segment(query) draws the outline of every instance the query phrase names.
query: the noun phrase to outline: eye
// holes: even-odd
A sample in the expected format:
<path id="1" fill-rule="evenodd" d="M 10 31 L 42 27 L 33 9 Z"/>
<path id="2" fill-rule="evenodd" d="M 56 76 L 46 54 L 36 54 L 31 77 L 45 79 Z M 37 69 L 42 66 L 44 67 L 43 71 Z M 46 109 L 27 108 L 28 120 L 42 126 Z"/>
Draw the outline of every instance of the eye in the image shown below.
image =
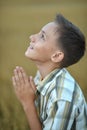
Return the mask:
<path id="1" fill-rule="evenodd" d="M 45 37 L 43 33 L 40 35 L 41 40 L 42 39 L 45 40 Z"/>

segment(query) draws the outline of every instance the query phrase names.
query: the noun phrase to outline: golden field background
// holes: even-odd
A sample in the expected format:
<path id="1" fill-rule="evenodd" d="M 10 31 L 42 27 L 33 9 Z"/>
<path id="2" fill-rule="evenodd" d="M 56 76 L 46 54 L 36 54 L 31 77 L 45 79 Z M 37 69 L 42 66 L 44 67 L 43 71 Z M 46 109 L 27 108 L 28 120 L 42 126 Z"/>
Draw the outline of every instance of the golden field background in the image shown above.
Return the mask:
<path id="1" fill-rule="evenodd" d="M 27 120 L 24 112 L 21 105 L 17 99 L 14 93 L 12 84 L 11 79 L 11 78 L 13 74 L 13 70 L 17 65 L 19 66 L 23 66 L 27 73 L 27 74 L 32 75 L 34 76 L 36 72 L 36 68 L 35 65 L 24 56 L 25 51 L 29 44 L 29 35 L 39 32 L 39 31 L 44 25 L 53 20 L 55 16 L 57 13 L 61 13 L 75 24 L 80 27 L 87 39 L 87 1 L 85 0 L 72 0 L 74 1 L 69 0 L 63 1 L 65 0 L 45 0 L 43 1 L 39 0 L 33 1 L 35 0 L 12 0 L 14 1 L 8 0 L 0 0 L 0 130 L 29 130 L 29 128 Z M 87 50 L 85 55 L 80 62 L 68 68 L 68 69 L 78 82 L 80 85 L 82 89 L 86 99 L 87 101 Z"/>

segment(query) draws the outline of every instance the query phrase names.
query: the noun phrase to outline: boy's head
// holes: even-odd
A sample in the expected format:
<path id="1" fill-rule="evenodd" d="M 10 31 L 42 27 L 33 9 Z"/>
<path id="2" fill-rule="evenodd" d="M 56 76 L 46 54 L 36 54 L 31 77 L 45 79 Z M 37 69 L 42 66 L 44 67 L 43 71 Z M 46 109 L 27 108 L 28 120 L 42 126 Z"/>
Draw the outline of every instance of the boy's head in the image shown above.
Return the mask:
<path id="1" fill-rule="evenodd" d="M 53 68 L 58 67 L 67 67 L 75 63 L 80 60 L 80 58 L 84 55 L 85 49 L 85 40 L 84 36 L 80 30 L 74 25 L 66 19 L 61 15 L 59 15 L 61 14 L 57 15 L 55 20 L 54 21 L 47 24 L 41 29 L 39 33 L 31 35 L 30 38 L 30 45 L 25 53 L 26 56 L 30 59 L 34 61 L 35 61 L 40 64 L 40 65 L 44 63 L 45 65 L 49 66 L 53 66 Z"/>
<path id="2" fill-rule="evenodd" d="M 79 61 L 82 56 L 84 55 L 85 49 L 85 38 L 83 34 L 79 29 L 79 28 L 72 24 L 71 22 L 66 19 L 60 14 L 56 16 L 55 23 L 59 26 L 57 27 L 58 37 L 57 42 L 60 47 L 64 53 L 64 57 L 61 63 L 61 67 L 66 67 L 71 65 L 74 64 Z"/>

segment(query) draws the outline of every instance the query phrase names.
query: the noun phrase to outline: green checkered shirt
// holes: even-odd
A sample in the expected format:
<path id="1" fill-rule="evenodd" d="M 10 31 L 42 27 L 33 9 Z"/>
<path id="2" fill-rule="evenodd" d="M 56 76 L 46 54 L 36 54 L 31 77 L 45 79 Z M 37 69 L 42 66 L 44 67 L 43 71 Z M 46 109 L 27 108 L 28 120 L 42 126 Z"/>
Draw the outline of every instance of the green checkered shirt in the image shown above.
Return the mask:
<path id="1" fill-rule="evenodd" d="M 39 117 L 43 127 L 43 130 L 87 130 L 87 105 L 82 92 L 79 86 L 74 79 L 65 68 L 61 69 L 56 69 L 53 71 L 48 75 L 41 81 L 41 77 L 39 72 L 37 72 L 37 74 L 35 78 L 35 83 L 37 87 L 37 98 L 35 102 L 36 107 L 38 112 Z"/>

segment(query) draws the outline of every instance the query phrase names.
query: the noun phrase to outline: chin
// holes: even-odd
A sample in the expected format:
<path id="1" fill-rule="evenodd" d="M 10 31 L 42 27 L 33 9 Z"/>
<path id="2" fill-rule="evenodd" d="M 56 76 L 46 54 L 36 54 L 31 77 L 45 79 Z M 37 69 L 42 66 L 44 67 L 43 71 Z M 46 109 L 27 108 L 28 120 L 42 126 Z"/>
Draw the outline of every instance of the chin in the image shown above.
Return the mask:
<path id="1" fill-rule="evenodd" d="M 26 50 L 25 55 L 25 56 L 29 58 L 30 57 L 28 52 Z"/>
<path id="2" fill-rule="evenodd" d="M 38 61 L 38 58 L 34 55 L 36 54 L 33 54 L 28 51 L 26 51 L 25 54 L 25 56 L 29 59 L 33 61 Z"/>
<path id="3" fill-rule="evenodd" d="M 33 60 L 32 56 L 26 51 L 25 54 L 25 56 L 31 60 Z"/>
<path id="4" fill-rule="evenodd" d="M 26 58 L 28 55 L 27 50 L 25 53 Z"/>

